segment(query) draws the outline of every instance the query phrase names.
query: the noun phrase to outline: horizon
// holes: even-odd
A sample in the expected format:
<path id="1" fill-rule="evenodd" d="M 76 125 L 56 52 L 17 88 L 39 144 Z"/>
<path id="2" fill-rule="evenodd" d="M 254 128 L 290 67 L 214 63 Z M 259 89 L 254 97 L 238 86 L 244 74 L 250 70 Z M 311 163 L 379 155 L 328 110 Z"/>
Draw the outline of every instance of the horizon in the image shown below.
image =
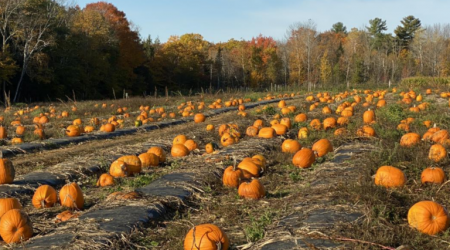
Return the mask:
<path id="1" fill-rule="evenodd" d="M 180 36 L 187 33 L 197 33 L 203 36 L 205 40 L 215 43 L 225 42 L 231 39 L 242 40 L 250 40 L 260 34 L 271 37 L 277 40 L 283 40 L 287 29 L 294 23 L 305 22 L 311 19 L 317 24 L 317 31 L 322 32 L 330 29 L 334 23 L 341 22 L 346 26 L 348 31 L 354 28 L 361 29 L 368 25 L 369 20 L 377 17 L 387 21 L 388 29 L 385 33 L 392 33 L 404 17 L 412 15 L 421 20 L 423 26 L 449 23 L 446 19 L 446 10 L 450 8 L 450 1 L 437 0 L 425 1 L 415 0 L 411 1 L 407 0 L 349 0 L 339 1 L 327 0 L 321 1 L 305 0 L 301 1 L 287 0 L 272 2 L 261 0 L 250 0 L 243 2 L 236 0 L 220 0 L 212 2 L 204 0 L 198 0 L 186 2 L 179 0 L 165 1 L 156 1 L 134 0 L 133 2 L 139 4 L 129 4 L 129 1 L 121 0 L 110 0 L 105 2 L 111 3 L 126 14 L 128 20 L 138 27 L 141 38 L 144 39 L 151 35 L 152 39 L 159 38 L 161 42 L 166 42 L 171 35 Z M 85 0 L 80 0 L 76 2 L 82 9 L 89 3 L 94 3 L 99 1 Z M 199 4 L 203 8 L 198 8 Z"/>

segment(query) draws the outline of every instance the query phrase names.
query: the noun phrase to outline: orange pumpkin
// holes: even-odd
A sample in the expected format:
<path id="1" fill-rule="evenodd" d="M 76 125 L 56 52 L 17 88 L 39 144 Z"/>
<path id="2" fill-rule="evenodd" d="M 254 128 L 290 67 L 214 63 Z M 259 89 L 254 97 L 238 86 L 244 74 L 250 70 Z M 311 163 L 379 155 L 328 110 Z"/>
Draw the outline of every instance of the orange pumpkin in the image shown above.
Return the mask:
<path id="1" fill-rule="evenodd" d="M 96 186 L 104 187 L 107 186 L 113 186 L 115 185 L 115 181 L 112 175 L 111 175 L 107 173 L 103 173 L 99 178 L 96 184 Z"/>
<path id="2" fill-rule="evenodd" d="M 81 130 L 80 130 L 79 126 L 75 125 L 71 125 L 67 127 L 66 131 L 66 135 L 70 137 L 75 137 L 80 135 L 81 134 Z"/>
<path id="3" fill-rule="evenodd" d="M 147 153 L 143 153 L 138 156 L 141 162 L 141 167 L 143 168 L 147 168 L 153 166 L 158 166 L 159 164 L 159 157 L 156 155 L 155 154 L 146 152 Z"/>
<path id="4" fill-rule="evenodd" d="M 223 180 L 223 183 L 225 186 L 237 188 L 241 182 L 244 178 L 244 176 L 242 170 L 234 166 L 230 166 L 225 169 L 222 180 Z"/>
<path id="5" fill-rule="evenodd" d="M 190 153 L 189 149 L 184 145 L 182 144 L 174 144 L 172 147 L 171 151 L 171 155 L 174 157 L 181 157 L 188 156 Z"/>
<path id="6" fill-rule="evenodd" d="M 239 185 L 238 192 L 239 196 L 244 198 L 253 199 L 259 199 L 264 197 L 265 195 L 265 190 L 264 186 L 260 183 L 258 179 L 254 179 L 249 182 L 244 182 Z"/>
<path id="7" fill-rule="evenodd" d="M 185 140 L 187 141 L 183 144 L 188 148 L 189 151 L 192 151 L 198 148 L 198 146 L 196 142 L 194 140 L 190 139 L 189 140 Z"/>
<path id="8" fill-rule="evenodd" d="M 186 142 L 187 138 L 185 135 L 179 135 L 175 137 L 173 141 L 173 145 L 178 144 L 184 144 Z"/>
<path id="9" fill-rule="evenodd" d="M 184 242 L 184 250 L 199 250 L 203 249 L 208 250 L 228 250 L 229 246 L 229 240 L 226 234 L 218 227 L 212 224 L 204 224 L 202 225 L 198 225 L 193 228 L 186 234 Z"/>
<path id="10" fill-rule="evenodd" d="M 126 155 L 117 159 L 117 161 L 121 161 L 125 163 L 127 168 L 128 174 L 131 175 L 137 174 L 141 172 L 142 164 L 138 156 L 132 155 Z"/>
<path id="11" fill-rule="evenodd" d="M 56 190 L 51 186 L 47 185 L 43 185 L 36 189 L 32 199 L 32 203 L 35 208 L 47 208 L 52 207 L 56 204 L 57 200 L 57 195 Z"/>
<path id="12" fill-rule="evenodd" d="M 440 144 L 435 144 L 430 147 L 428 158 L 433 161 L 436 162 L 438 162 L 442 160 L 447 157 L 447 152 L 445 148 Z"/>
<path id="13" fill-rule="evenodd" d="M 282 147 L 282 152 L 289 153 L 295 153 L 300 150 L 302 146 L 301 145 L 298 141 L 290 139 L 286 139 L 282 144 L 281 149 Z"/>
<path id="14" fill-rule="evenodd" d="M 446 230 L 449 226 L 450 222 L 447 211 L 439 204 L 435 202 L 431 201 L 420 201 L 412 206 L 409 210 L 407 216 L 409 225 L 414 228 L 418 230 L 422 233 L 430 235 L 434 235 L 442 231 Z"/>
<path id="15" fill-rule="evenodd" d="M 375 183 L 376 185 L 383 186 L 387 188 L 400 187 L 404 186 L 406 182 L 406 177 L 404 173 L 400 169 L 390 166 L 381 166 L 377 171 L 375 175 Z"/>
<path id="16" fill-rule="evenodd" d="M 117 160 L 113 162 L 110 167 L 110 174 L 114 177 L 123 177 L 131 175 L 131 174 L 128 170 L 126 163 L 122 161 Z"/>
<path id="17" fill-rule="evenodd" d="M 0 218 L 8 211 L 14 209 L 22 209 L 22 206 L 19 201 L 15 198 L 0 198 Z"/>
<path id="18" fill-rule="evenodd" d="M 32 237 L 33 233 L 33 229 L 31 221 L 25 212 L 24 212 L 19 209 L 12 209 L 7 212 L 1 217 L 0 224 L 0 235 L 5 242 L 9 244 L 12 243 L 20 243 L 21 241 L 25 241 Z"/>
<path id="19" fill-rule="evenodd" d="M 4 158 L 0 158 L 0 184 L 10 184 L 14 181 L 15 175 L 15 171 L 14 167 L 12 163 L 9 159 Z"/>
<path id="20" fill-rule="evenodd" d="M 402 136 L 400 141 L 400 145 L 404 147 L 411 147 L 416 145 L 420 142 L 420 138 L 421 138 L 419 134 L 415 133 L 408 133 Z"/>
<path id="21" fill-rule="evenodd" d="M 368 109 L 368 110 L 364 112 L 363 117 L 363 122 L 366 124 L 370 124 L 374 122 L 375 120 L 375 114 L 373 110 Z"/>
<path id="22" fill-rule="evenodd" d="M 439 184 L 443 184 L 446 180 L 446 176 L 444 171 L 440 168 L 436 167 L 430 167 L 425 169 L 424 169 L 421 175 L 421 180 L 422 184 L 429 183 Z"/>
<path id="23" fill-rule="evenodd" d="M 152 153 L 159 157 L 159 162 L 161 163 L 166 161 L 166 154 L 162 148 L 160 147 L 158 147 L 154 146 L 156 147 L 152 147 L 146 152 L 148 153 Z"/>
<path id="24" fill-rule="evenodd" d="M 206 118 L 204 114 L 200 113 L 196 114 L 195 114 L 194 118 L 194 122 L 196 123 L 200 123 L 204 122 Z"/>
<path id="25" fill-rule="evenodd" d="M 261 170 L 261 168 L 259 164 L 251 158 L 245 158 L 238 164 L 237 168 L 241 169 L 243 174 L 244 178 L 249 179 L 253 177 L 259 177 Z"/>
<path id="26" fill-rule="evenodd" d="M 318 158 L 326 155 L 328 152 L 332 152 L 333 151 L 333 147 L 331 143 L 328 139 L 321 139 L 313 144 L 312 149 Z"/>
<path id="27" fill-rule="evenodd" d="M 277 135 L 282 135 L 286 134 L 286 133 L 288 129 L 288 127 L 282 124 L 276 124 L 272 126 L 272 127 Z"/>
<path id="28" fill-rule="evenodd" d="M 84 197 L 81 188 L 74 182 L 67 184 L 61 188 L 59 195 L 60 201 L 62 206 L 70 208 L 74 208 L 79 210 L 83 209 L 84 205 Z"/>
<path id="29" fill-rule="evenodd" d="M 273 128 L 269 127 L 264 127 L 260 129 L 258 133 L 258 137 L 263 138 L 269 139 L 274 137 L 275 135 L 275 130 Z"/>
<path id="30" fill-rule="evenodd" d="M 314 152 L 310 149 L 306 148 L 303 148 L 297 152 L 293 157 L 293 164 L 298 167 L 303 168 L 309 168 L 315 161 L 315 156 Z"/>

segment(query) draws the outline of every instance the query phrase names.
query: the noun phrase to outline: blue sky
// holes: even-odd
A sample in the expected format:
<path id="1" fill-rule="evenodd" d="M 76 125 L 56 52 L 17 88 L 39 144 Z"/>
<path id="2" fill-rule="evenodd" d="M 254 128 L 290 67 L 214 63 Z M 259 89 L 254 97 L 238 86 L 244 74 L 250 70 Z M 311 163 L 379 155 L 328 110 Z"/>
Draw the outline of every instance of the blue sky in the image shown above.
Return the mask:
<path id="1" fill-rule="evenodd" d="M 162 42 L 166 42 L 170 35 L 181 35 L 187 33 L 199 33 L 207 40 L 213 42 L 225 42 L 231 38 L 248 40 L 260 34 L 271 36 L 275 39 L 283 39 L 287 29 L 293 23 L 307 21 L 311 18 L 316 24 L 319 31 L 329 30 L 333 24 L 339 21 L 343 22 L 349 31 L 352 27 L 361 28 L 368 24 L 368 20 L 378 17 L 387 21 L 388 32 L 392 32 L 399 25 L 402 18 L 409 15 L 413 15 L 421 20 L 423 25 L 430 25 L 438 23 L 450 23 L 448 12 L 450 8 L 450 0 L 296 0 L 160 0 L 107 0 L 120 10 L 126 13 L 128 19 L 138 26 L 142 37 L 150 35 L 154 38 L 158 36 Z M 82 9 L 87 3 L 98 2 L 90 0 L 74 0 Z"/>

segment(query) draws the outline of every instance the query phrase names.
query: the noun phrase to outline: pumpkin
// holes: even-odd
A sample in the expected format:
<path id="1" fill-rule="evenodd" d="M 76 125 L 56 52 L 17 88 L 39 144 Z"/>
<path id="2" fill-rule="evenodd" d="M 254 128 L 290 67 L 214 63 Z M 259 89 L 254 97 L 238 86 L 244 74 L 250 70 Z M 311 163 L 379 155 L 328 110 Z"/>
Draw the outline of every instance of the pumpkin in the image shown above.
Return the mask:
<path id="1" fill-rule="evenodd" d="M 174 157 L 183 157 L 189 155 L 190 153 L 189 149 L 184 145 L 182 144 L 174 144 L 172 147 L 171 151 L 171 155 Z"/>
<path id="2" fill-rule="evenodd" d="M 237 168 L 234 166 L 230 166 L 225 169 L 222 180 L 223 180 L 223 183 L 225 186 L 237 188 L 242 180 L 244 179 L 243 171 L 241 169 Z"/>
<path id="3" fill-rule="evenodd" d="M 5 127 L 1 126 L 0 127 L 0 139 L 4 139 L 7 138 L 7 131 Z"/>
<path id="4" fill-rule="evenodd" d="M 285 117 L 281 119 L 280 122 L 281 125 L 284 125 L 288 128 L 286 129 L 291 129 L 292 125 L 291 124 L 290 118 L 286 117 Z"/>
<path id="5" fill-rule="evenodd" d="M 336 136 L 340 136 L 348 134 L 350 132 L 345 128 L 338 128 L 340 129 L 336 129 L 334 132 L 335 137 Z"/>
<path id="6" fill-rule="evenodd" d="M 336 123 L 341 126 L 344 126 L 348 124 L 349 123 L 349 119 L 346 117 L 340 117 L 338 118 Z"/>
<path id="7" fill-rule="evenodd" d="M 8 211 L 12 209 L 22 209 L 22 206 L 19 201 L 15 198 L 0 198 L 0 218 Z"/>
<path id="8" fill-rule="evenodd" d="M 265 170 L 267 161 L 266 160 L 264 156 L 257 154 L 259 155 L 255 155 L 252 157 L 252 161 L 262 169 L 263 172 Z"/>
<path id="9" fill-rule="evenodd" d="M 161 163 L 166 161 L 166 154 L 162 148 L 160 147 L 158 147 L 154 146 L 156 147 L 152 147 L 146 152 L 148 153 L 152 153 L 159 157 L 159 162 Z"/>
<path id="10" fill-rule="evenodd" d="M 209 131 L 214 131 L 215 127 L 213 126 L 215 125 L 209 124 L 206 126 L 206 130 Z"/>
<path id="11" fill-rule="evenodd" d="M 20 125 L 20 127 L 19 125 L 16 129 L 16 134 L 20 136 L 21 135 L 23 135 L 25 131 L 25 127 Z"/>
<path id="12" fill-rule="evenodd" d="M 289 153 L 295 153 L 300 150 L 302 146 L 301 145 L 298 141 L 290 139 L 286 139 L 282 144 L 281 149 L 282 147 L 282 152 Z"/>
<path id="13" fill-rule="evenodd" d="M 264 197 L 265 195 L 265 191 L 264 186 L 260 183 L 258 179 L 253 179 L 249 182 L 244 182 L 239 185 L 238 192 L 239 196 L 244 198 L 255 199 L 259 199 Z"/>
<path id="14" fill-rule="evenodd" d="M 264 125 L 264 124 L 263 120 L 259 119 L 258 119 L 254 121 L 253 126 L 258 128 L 259 129 L 263 127 Z"/>
<path id="15" fill-rule="evenodd" d="M 12 243 L 19 243 L 27 240 L 33 236 L 33 229 L 31 221 L 25 212 L 24 212 L 19 209 L 12 209 L 7 212 L 1 217 L 0 224 L 0 235 L 5 242 L 9 244 Z"/>
<path id="16" fill-rule="evenodd" d="M 430 139 L 434 142 L 437 143 L 441 143 L 445 141 L 447 139 L 449 139 L 449 134 L 447 130 L 443 129 L 436 132 L 432 135 Z"/>
<path id="17" fill-rule="evenodd" d="M 411 147 L 417 145 L 420 141 L 421 138 L 419 134 L 415 133 L 407 133 L 402 136 L 400 141 L 400 145 L 404 147 Z"/>
<path id="18" fill-rule="evenodd" d="M 12 138 L 11 141 L 12 144 L 22 144 L 23 143 L 23 139 L 21 138 Z"/>
<path id="19" fill-rule="evenodd" d="M 103 173 L 99 178 L 96 184 L 96 186 L 104 187 L 107 186 L 113 186 L 115 185 L 115 181 L 112 175 L 111 175 L 107 173 Z"/>
<path id="20" fill-rule="evenodd" d="M 123 177 L 131 175 L 131 173 L 129 173 L 128 168 L 125 162 L 117 160 L 113 162 L 110 167 L 110 175 L 112 175 L 114 177 Z"/>
<path id="21" fill-rule="evenodd" d="M 312 149 L 318 158 L 326 155 L 328 152 L 332 152 L 333 151 L 333 147 L 331 143 L 328 139 L 321 139 L 313 144 Z"/>
<path id="22" fill-rule="evenodd" d="M 173 145 L 180 144 L 184 144 L 186 142 L 187 138 L 185 135 L 179 135 L 175 137 L 173 141 Z"/>
<path id="23" fill-rule="evenodd" d="M 275 135 L 275 130 L 273 128 L 269 127 L 264 127 L 260 129 L 258 133 L 258 137 L 263 138 L 269 139 L 274 137 Z"/>
<path id="24" fill-rule="evenodd" d="M 37 188 L 32 198 L 32 203 L 35 208 L 46 208 L 53 207 L 57 201 L 57 195 L 56 191 L 52 186 L 46 185 L 42 185 L 38 188 Z"/>
<path id="25" fill-rule="evenodd" d="M 402 130 L 406 132 L 409 132 L 410 130 L 410 128 L 408 124 L 404 123 L 400 123 L 397 127 L 397 130 Z"/>
<path id="26" fill-rule="evenodd" d="M 103 128 L 103 130 L 102 131 L 110 133 L 108 132 L 114 132 L 116 127 L 115 125 L 111 123 L 108 123 L 102 126 Z"/>
<path id="27" fill-rule="evenodd" d="M 222 146 L 226 147 L 231 145 L 237 142 L 235 137 L 233 137 L 230 133 L 226 132 L 227 133 L 224 133 L 221 137 L 220 141 Z"/>
<path id="28" fill-rule="evenodd" d="M 364 112 L 363 117 L 363 122 L 366 124 L 370 124 L 374 122 L 375 120 L 375 114 L 373 110 L 368 109 L 368 110 Z"/>
<path id="29" fill-rule="evenodd" d="M 244 178 L 249 179 L 253 177 L 259 177 L 261 170 L 261 168 L 259 164 L 251 158 L 245 158 L 238 164 L 237 168 L 241 169 L 243 174 Z"/>
<path id="30" fill-rule="evenodd" d="M 282 135 L 286 134 L 286 133 L 288 129 L 288 127 L 282 124 L 276 124 L 272 126 L 272 127 L 277 135 Z"/>
<path id="31" fill-rule="evenodd" d="M 212 224 L 204 224 L 193 227 L 186 235 L 184 242 L 184 250 L 228 250 L 229 246 L 229 240 L 226 234 L 218 227 Z"/>
<path id="32" fill-rule="evenodd" d="M 375 130 L 370 126 L 366 125 L 363 126 L 363 127 L 357 130 L 357 134 L 358 136 L 367 137 L 372 137 L 376 136 Z"/>
<path id="33" fill-rule="evenodd" d="M 39 137 L 40 140 L 41 138 L 41 140 L 45 138 L 44 130 L 41 128 L 36 128 L 33 132 L 33 134 Z"/>
<path id="34" fill-rule="evenodd" d="M 303 127 L 299 129 L 298 136 L 299 139 L 304 139 L 308 137 L 309 133 L 309 131 L 307 127 Z"/>
<path id="35" fill-rule="evenodd" d="M 436 162 L 438 162 L 442 160 L 447 156 L 447 152 L 445 148 L 440 144 L 435 144 L 430 147 L 428 158 L 433 161 Z"/>
<path id="36" fill-rule="evenodd" d="M 400 187 L 404 186 L 406 182 L 406 177 L 402 170 L 399 169 L 391 166 L 383 166 L 379 168 L 378 169 L 375 175 L 375 184 L 381 186 L 383 186 L 387 188 Z"/>
<path id="37" fill-rule="evenodd" d="M 420 201 L 415 204 L 409 209 L 407 217 L 409 225 L 422 233 L 430 235 L 434 235 L 438 233 L 447 229 L 450 223 L 447 211 L 439 204 L 435 202 L 431 201 Z"/>
<path id="38" fill-rule="evenodd" d="M 80 128 L 76 125 L 71 125 L 67 127 L 66 131 L 66 135 L 70 137 L 75 137 L 80 135 L 81 133 L 81 132 Z"/>
<path id="39" fill-rule="evenodd" d="M 132 175 L 137 174 L 141 172 L 141 162 L 138 156 L 132 155 L 125 155 L 127 156 L 123 156 L 118 159 L 117 160 L 117 161 L 121 161 L 125 163 L 127 167 L 128 173 L 130 175 Z"/>
<path id="40" fill-rule="evenodd" d="M 192 151 L 198 148 L 198 146 L 196 142 L 194 140 L 190 139 L 188 140 L 186 140 L 186 142 L 184 144 L 189 151 Z"/>
<path id="41" fill-rule="evenodd" d="M 205 147 L 206 154 L 207 153 L 209 154 L 212 153 L 217 149 L 218 149 L 218 145 L 216 143 L 212 142 L 213 143 L 208 143 Z"/>
<path id="42" fill-rule="evenodd" d="M 307 118 L 306 114 L 302 113 L 298 114 L 296 117 L 295 115 L 294 121 L 297 123 L 303 122 L 307 121 Z"/>
<path id="43" fill-rule="evenodd" d="M 15 170 L 12 163 L 9 159 L 1 158 L 0 159 L 0 184 L 11 184 L 13 181 L 15 177 Z"/>
<path id="44" fill-rule="evenodd" d="M 436 167 L 430 167 L 425 169 L 424 169 L 421 175 L 421 180 L 422 184 L 429 183 L 439 184 L 443 184 L 446 180 L 446 176 L 444 171 L 440 168 Z"/>
<path id="45" fill-rule="evenodd" d="M 258 127 L 254 126 L 249 126 L 246 131 L 246 135 L 252 137 L 253 137 L 257 136 L 259 131 Z"/>
<path id="46" fill-rule="evenodd" d="M 204 114 L 200 113 L 196 114 L 195 114 L 194 118 L 194 122 L 196 123 L 200 123 L 204 122 L 206 118 Z"/>
<path id="47" fill-rule="evenodd" d="M 41 124 L 44 124 L 49 122 L 49 120 L 47 116 L 43 116 L 39 118 L 39 122 L 37 123 Z"/>
<path id="48" fill-rule="evenodd" d="M 87 125 L 89 126 L 85 126 L 84 128 L 84 132 L 86 133 L 90 133 L 94 131 L 95 129 L 95 127 L 93 126 Z"/>
<path id="49" fill-rule="evenodd" d="M 59 195 L 60 201 L 62 206 L 79 210 L 83 209 L 84 205 L 84 199 L 82 191 L 80 187 L 74 182 L 67 184 L 60 189 Z"/>
<path id="50" fill-rule="evenodd" d="M 73 121 L 72 125 L 81 125 L 82 124 L 82 120 L 79 118 L 78 118 L 74 120 Z"/>
<path id="51" fill-rule="evenodd" d="M 329 118 L 324 119 L 323 124 L 323 128 L 326 130 L 330 128 L 334 128 L 336 127 L 336 123 L 337 123 L 335 118 L 331 117 L 327 117 Z"/>
<path id="52" fill-rule="evenodd" d="M 313 150 L 307 148 L 303 148 L 297 152 L 293 157 L 293 164 L 298 167 L 303 168 L 307 168 L 311 166 L 315 161 L 315 155 L 313 151 Z"/>
<path id="53" fill-rule="evenodd" d="M 312 129 L 315 130 L 320 130 L 322 125 L 321 124 L 320 120 L 318 119 L 314 119 L 309 123 L 311 124 L 309 124 Z"/>
<path id="54" fill-rule="evenodd" d="M 147 153 L 143 153 L 138 156 L 141 162 L 141 167 L 143 168 L 147 168 L 153 166 L 158 166 L 159 164 L 159 157 L 156 155 L 155 154 L 146 152 Z"/>

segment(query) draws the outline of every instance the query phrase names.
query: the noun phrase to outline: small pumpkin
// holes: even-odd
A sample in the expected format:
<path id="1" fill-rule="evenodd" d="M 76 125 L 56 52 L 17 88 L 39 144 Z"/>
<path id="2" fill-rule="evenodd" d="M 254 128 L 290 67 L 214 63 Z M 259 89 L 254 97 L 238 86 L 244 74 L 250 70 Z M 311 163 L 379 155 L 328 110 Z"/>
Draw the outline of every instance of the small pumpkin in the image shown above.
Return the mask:
<path id="1" fill-rule="evenodd" d="M 186 142 L 184 144 L 189 151 L 192 151 L 198 148 L 198 146 L 196 142 L 194 140 L 190 139 L 188 140 L 186 140 Z"/>
<path id="2" fill-rule="evenodd" d="M 81 189 L 78 185 L 77 183 L 73 182 L 68 184 L 67 184 L 61 188 L 59 195 L 60 201 L 62 206 L 79 210 L 83 209 L 84 205 L 84 198 L 83 193 Z"/>
<path id="3" fill-rule="evenodd" d="M 194 118 L 194 122 L 196 123 L 200 123 L 204 122 L 206 118 L 204 114 L 200 113 L 196 114 L 195 114 Z"/>
<path id="4" fill-rule="evenodd" d="M 16 133 L 18 136 L 23 135 L 26 129 L 24 126 L 21 125 L 16 128 Z"/>
<path id="5" fill-rule="evenodd" d="M 221 136 L 221 137 L 220 141 L 222 145 L 222 146 L 226 147 L 231 145 L 237 142 L 235 137 L 233 137 L 230 133 L 226 132 Z"/>
<path id="6" fill-rule="evenodd" d="M 207 154 L 208 152 L 208 154 L 212 153 L 219 148 L 217 144 L 213 142 L 209 143 L 205 146 L 205 150 Z"/>
<path id="7" fill-rule="evenodd" d="M 293 164 L 298 167 L 303 168 L 309 168 L 315 161 L 315 155 L 313 151 L 313 150 L 307 148 L 303 148 L 297 152 L 293 157 Z"/>
<path id="8" fill-rule="evenodd" d="M 79 126 L 75 125 L 71 125 L 67 127 L 66 131 L 66 135 L 70 137 L 75 137 L 80 135 L 81 134 L 81 130 L 80 130 Z"/>
<path id="9" fill-rule="evenodd" d="M 409 225 L 422 233 L 430 235 L 434 235 L 445 230 L 449 227 L 450 222 L 447 211 L 439 204 L 435 202 L 431 201 L 420 201 L 415 204 L 409 209 L 407 217 Z"/>
<path id="10" fill-rule="evenodd" d="M 31 221 L 25 212 L 18 209 L 12 209 L 7 212 L 1 217 L 0 224 L 0 235 L 5 242 L 9 244 L 12 243 L 19 243 L 27 240 L 33 236 L 33 229 Z"/>
<path id="11" fill-rule="evenodd" d="M 184 250 L 228 250 L 229 246 L 229 240 L 226 234 L 218 227 L 212 224 L 204 224 L 193 227 L 186 235 L 184 242 Z"/>
<path id="12" fill-rule="evenodd" d="M 206 126 L 206 130 L 209 131 L 214 131 L 215 127 L 213 126 L 215 125 L 209 124 Z"/>
<path id="13" fill-rule="evenodd" d="M 146 152 L 147 153 L 143 153 L 138 156 L 141 162 L 141 166 L 142 168 L 146 168 L 154 166 L 158 166 L 159 164 L 159 157 L 156 155 L 155 154 Z"/>
<path id="14" fill-rule="evenodd" d="M 187 138 L 185 135 L 179 135 L 175 137 L 173 141 L 173 145 L 180 144 L 184 144 L 186 142 Z"/>
<path id="15" fill-rule="evenodd" d="M 244 182 L 239 185 L 238 192 L 239 196 L 244 198 L 253 199 L 259 199 L 264 197 L 265 195 L 265 189 L 258 179 L 253 179 L 249 182 Z"/>
<path id="16" fill-rule="evenodd" d="M 368 109 L 368 110 L 364 112 L 363 117 L 363 122 L 366 124 L 372 124 L 375 120 L 375 114 L 373 110 Z"/>
<path id="17" fill-rule="evenodd" d="M 381 166 L 377 171 L 375 175 L 375 183 L 376 185 L 383 186 L 387 188 L 400 187 L 404 186 L 406 182 L 406 177 L 404 173 L 400 169 L 390 166 Z"/>
<path id="18" fill-rule="evenodd" d="M 253 137 L 257 136 L 259 131 L 258 127 L 254 126 L 249 126 L 246 131 L 246 135 L 252 137 Z"/>
<path id="19" fill-rule="evenodd" d="M 298 123 L 307 121 L 307 115 L 303 113 L 299 113 L 301 114 L 296 115 L 294 119 L 295 122 Z"/>
<path id="20" fill-rule="evenodd" d="M 52 207 L 56 204 L 57 200 L 57 195 L 56 191 L 52 186 L 48 185 L 42 185 L 38 188 L 37 188 L 34 194 L 32 199 L 32 203 L 35 208 L 47 208 Z"/>
<path id="21" fill-rule="evenodd" d="M 96 186 L 104 187 L 107 186 L 113 186 L 115 185 L 115 181 L 112 175 L 111 175 L 107 173 L 103 173 L 99 178 L 96 184 Z"/>
<path id="22" fill-rule="evenodd" d="M 288 129 L 288 127 L 282 124 L 276 124 L 272 126 L 272 127 L 277 135 L 282 135 L 286 134 L 286 133 Z"/>
<path id="23" fill-rule="evenodd" d="M 110 167 L 110 175 L 117 178 L 118 177 L 123 177 L 131 175 L 131 173 L 129 173 L 126 163 L 122 161 L 117 160 L 113 162 Z"/>

